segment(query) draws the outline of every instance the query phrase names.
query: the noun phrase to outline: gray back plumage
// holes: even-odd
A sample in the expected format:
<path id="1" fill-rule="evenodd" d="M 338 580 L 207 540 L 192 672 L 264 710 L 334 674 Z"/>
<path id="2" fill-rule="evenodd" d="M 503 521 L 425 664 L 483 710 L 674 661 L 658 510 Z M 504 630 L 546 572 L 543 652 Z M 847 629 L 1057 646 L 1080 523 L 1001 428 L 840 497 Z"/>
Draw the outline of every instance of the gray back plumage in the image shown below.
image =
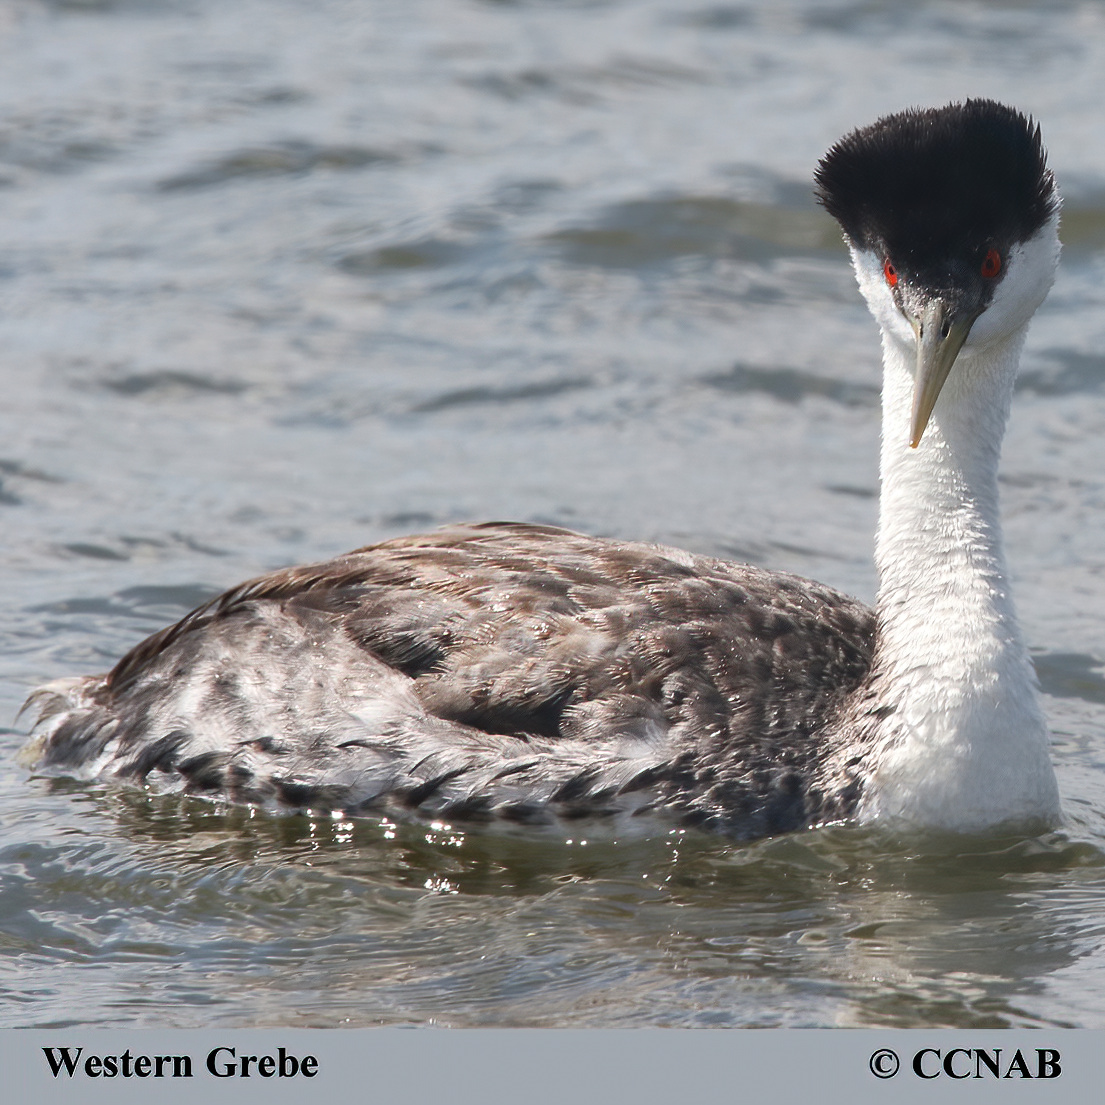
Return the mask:
<path id="1" fill-rule="evenodd" d="M 680 821 L 753 837 L 850 814 L 859 795 L 840 750 L 848 703 L 869 673 L 874 635 L 874 613 L 856 601 L 811 581 L 655 546 L 603 541 L 548 527 L 490 523 L 390 541 L 321 564 L 272 573 L 229 591 L 137 646 L 107 676 L 50 685 L 33 696 L 40 709 L 38 756 L 43 766 L 142 781 L 244 801 L 293 807 L 530 821 L 662 811 Z"/>

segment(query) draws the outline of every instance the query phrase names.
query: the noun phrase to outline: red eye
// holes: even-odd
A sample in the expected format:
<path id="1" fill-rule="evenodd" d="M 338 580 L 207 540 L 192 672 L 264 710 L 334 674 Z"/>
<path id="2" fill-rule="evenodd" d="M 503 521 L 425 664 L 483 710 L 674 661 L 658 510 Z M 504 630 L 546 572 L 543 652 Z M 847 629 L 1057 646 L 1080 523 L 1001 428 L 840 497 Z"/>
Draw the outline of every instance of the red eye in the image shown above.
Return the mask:
<path id="1" fill-rule="evenodd" d="M 884 274 L 887 284 L 891 287 L 897 286 L 898 278 L 898 274 L 896 268 L 889 259 L 884 261 Z"/>
<path id="2" fill-rule="evenodd" d="M 981 264 L 981 274 L 986 278 L 990 279 L 994 278 L 1001 272 L 1002 266 L 1002 259 L 1000 253 L 995 249 L 991 248 L 987 252 Z"/>

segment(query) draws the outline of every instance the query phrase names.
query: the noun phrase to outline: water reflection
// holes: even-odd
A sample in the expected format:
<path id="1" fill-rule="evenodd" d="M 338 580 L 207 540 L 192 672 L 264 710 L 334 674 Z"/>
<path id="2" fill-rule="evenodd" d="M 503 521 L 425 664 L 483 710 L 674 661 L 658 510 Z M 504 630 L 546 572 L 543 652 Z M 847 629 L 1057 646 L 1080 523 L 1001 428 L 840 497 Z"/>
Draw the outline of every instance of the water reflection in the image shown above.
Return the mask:
<path id="1" fill-rule="evenodd" d="M 390 1023 L 513 1024 L 632 1024 L 647 1016 L 638 1002 L 648 993 L 647 1023 L 794 1025 L 805 1023 L 812 993 L 839 1025 L 981 1027 L 1057 1023 L 1030 1011 L 1048 978 L 1075 965 L 1105 934 L 1094 904 L 1105 887 L 1105 851 L 1067 835 L 899 838 L 881 831 L 839 827 L 744 846 L 677 830 L 657 839 L 617 840 L 594 836 L 476 831 L 446 825 L 272 815 L 169 797 L 100 792 L 89 795 L 88 839 L 23 851 L 20 892 L 5 891 L 4 932 L 43 964 L 199 973 L 239 1002 L 247 994 L 284 1024 Z M 298 994 L 296 1015 L 279 1007 L 290 993 Z M 183 1008 L 174 1023 L 202 1023 Z M 77 796 L 75 784 L 53 784 Z"/>

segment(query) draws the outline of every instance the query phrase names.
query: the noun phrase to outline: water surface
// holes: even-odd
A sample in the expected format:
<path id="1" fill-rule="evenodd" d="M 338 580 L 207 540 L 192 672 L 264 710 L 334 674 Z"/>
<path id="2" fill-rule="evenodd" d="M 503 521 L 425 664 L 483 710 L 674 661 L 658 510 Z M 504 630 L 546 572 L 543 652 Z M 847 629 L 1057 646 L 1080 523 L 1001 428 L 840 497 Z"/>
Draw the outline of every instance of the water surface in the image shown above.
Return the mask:
<path id="1" fill-rule="evenodd" d="M 1105 418 L 1105 9 L 1098 3 L 703 2 L 659 0 L 559 3 L 297 0 L 16 0 L 0 13 L 0 374 L 0 553 L 6 586 L 0 599 L 0 775 L 0 1025 L 513 1025 L 904 1026 L 1105 1025 L 1105 572 L 1105 488 L 1100 457 Z M 1068 822 L 1047 836 L 909 837 L 844 827 L 747 845 L 685 832 L 631 840 L 283 817 L 131 791 L 31 778 L 14 762 L 26 725 L 13 720 L 28 690 L 45 679 L 103 669 L 140 638 L 221 589 L 259 572 L 456 520 L 504 517 L 671 544 L 806 574 L 870 599 L 877 484 L 878 345 L 834 226 L 810 198 L 812 166 L 835 137 L 887 111 L 974 95 L 1007 99 L 1039 117 L 1066 197 L 1063 270 L 1031 333 L 1002 468 L 1006 529 L 1021 614 L 1045 692 Z"/>

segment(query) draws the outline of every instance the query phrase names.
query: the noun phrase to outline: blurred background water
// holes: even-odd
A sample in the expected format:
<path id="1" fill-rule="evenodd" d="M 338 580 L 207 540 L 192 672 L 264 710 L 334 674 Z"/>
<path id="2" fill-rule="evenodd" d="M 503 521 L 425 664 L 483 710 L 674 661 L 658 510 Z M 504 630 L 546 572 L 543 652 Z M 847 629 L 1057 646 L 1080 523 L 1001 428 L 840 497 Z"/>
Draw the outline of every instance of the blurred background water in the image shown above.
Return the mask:
<path id="1" fill-rule="evenodd" d="M 8 0 L 0 10 L 0 559 L 0 1011 L 2 1026 L 654 1025 L 1105 1026 L 1105 477 L 1105 3 L 1043 0 L 747 0 L 404 0 Z M 1031 333 L 1003 463 L 1004 514 L 1020 609 L 1045 691 L 1068 823 L 1048 836 L 908 837 L 843 827 L 748 845 L 687 833 L 624 842 L 263 815 L 200 802 L 29 777 L 13 760 L 26 728 L 14 718 L 29 688 L 48 678 L 105 669 L 124 649 L 205 597 L 258 572 L 459 519 L 512 518 L 671 544 L 799 572 L 873 599 L 879 345 L 834 226 L 811 200 L 811 170 L 832 140 L 888 111 L 973 95 L 1005 99 L 1038 117 L 1066 198 L 1063 270 Z"/>

